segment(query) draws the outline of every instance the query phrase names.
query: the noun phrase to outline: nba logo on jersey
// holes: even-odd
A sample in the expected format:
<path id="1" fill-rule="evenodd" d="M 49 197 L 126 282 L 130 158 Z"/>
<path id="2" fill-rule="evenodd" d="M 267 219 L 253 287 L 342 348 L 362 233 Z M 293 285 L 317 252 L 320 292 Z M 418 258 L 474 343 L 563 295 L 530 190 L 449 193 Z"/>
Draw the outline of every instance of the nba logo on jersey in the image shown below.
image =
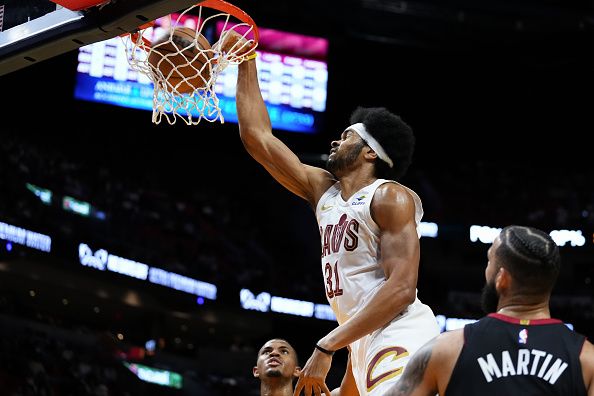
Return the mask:
<path id="1" fill-rule="evenodd" d="M 522 329 L 519 333 L 518 342 L 521 344 L 525 344 L 527 343 L 528 333 L 527 329 Z"/>

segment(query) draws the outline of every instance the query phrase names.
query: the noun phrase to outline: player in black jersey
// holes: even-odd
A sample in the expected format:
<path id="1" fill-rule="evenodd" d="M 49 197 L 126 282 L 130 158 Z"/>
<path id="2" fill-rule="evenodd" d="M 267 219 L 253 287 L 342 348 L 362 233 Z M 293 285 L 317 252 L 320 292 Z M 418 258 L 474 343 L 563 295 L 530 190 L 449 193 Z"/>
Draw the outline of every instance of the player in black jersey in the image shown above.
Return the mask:
<path id="1" fill-rule="evenodd" d="M 432 340 L 413 355 L 400 381 L 391 388 L 385 396 L 433 396 L 437 393 L 443 396 L 474 395 L 486 396 L 505 395 L 538 396 L 548 395 L 571 396 L 594 396 L 594 347 L 584 336 L 572 331 L 560 321 L 550 317 L 549 299 L 560 269 L 560 257 L 558 247 L 549 235 L 537 229 L 520 226 L 509 226 L 504 228 L 488 250 L 488 262 L 485 272 L 486 284 L 483 290 L 483 307 L 489 315 L 461 329 L 443 333 Z"/>

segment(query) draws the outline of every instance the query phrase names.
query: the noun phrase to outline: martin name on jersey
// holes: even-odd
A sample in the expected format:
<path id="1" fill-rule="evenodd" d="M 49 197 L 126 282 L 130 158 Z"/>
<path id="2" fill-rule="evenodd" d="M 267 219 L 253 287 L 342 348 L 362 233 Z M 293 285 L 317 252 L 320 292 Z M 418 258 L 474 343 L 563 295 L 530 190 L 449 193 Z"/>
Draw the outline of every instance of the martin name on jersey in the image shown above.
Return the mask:
<path id="1" fill-rule="evenodd" d="M 487 382 L 491 382 L 495 379 L 511 376 L 524 375 L 536 376 L 552 384 L 556 382 L 568 366 L 568 364 L 559 358 L 555 358 L 552 354 L 536 349 L 519 349 L 516 356 L 513 357 L 508 350 L 502 350 L 499 363 L 491 353 L 477 359 L 478 364 Z"/>

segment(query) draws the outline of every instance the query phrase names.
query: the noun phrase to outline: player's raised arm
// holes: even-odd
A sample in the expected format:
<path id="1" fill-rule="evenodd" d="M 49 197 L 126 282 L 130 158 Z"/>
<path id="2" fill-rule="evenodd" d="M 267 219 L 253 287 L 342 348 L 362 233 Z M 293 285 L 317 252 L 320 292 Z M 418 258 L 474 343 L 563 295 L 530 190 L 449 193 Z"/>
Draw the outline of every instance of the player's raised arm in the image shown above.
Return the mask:
<path id="1" fill-rule="evenodd" d="M 256 60 L 249 60 L 240 64 L 239 68 L 236 99 L 240 136 L 247 151 L 255 159 L 280 183 L 287 189 L 310 202 L 313 207 L 319 198 L 334 182 L 332 174 L 326 170 L 301 163 L 298 157 L 280 140 L 272 134 L 272 127 L 266 107 L 260 91 L 257 75 Z"/>

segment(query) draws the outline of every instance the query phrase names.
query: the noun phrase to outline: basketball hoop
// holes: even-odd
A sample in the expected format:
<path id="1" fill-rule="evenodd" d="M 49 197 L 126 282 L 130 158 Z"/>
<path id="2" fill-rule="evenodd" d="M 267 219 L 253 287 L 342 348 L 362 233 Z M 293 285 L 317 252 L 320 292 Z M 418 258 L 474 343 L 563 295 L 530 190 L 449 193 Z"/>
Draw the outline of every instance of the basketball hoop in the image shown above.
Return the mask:
<path id="1" fill-rule="evenodd" d="M 152 123 L 159 124 L 163 118 L 172 126 L 179 117 L 189 125 L 196 125 L 203 119 L 211 122 L 224 120 L 215 89 L 217 79 L 221 72 L 230 65 L 236 65 L 255 56 L 255 51 L 259 38 L 258 28 L 250 16 L 237 7 L 222 0 L 205 0 L 186 9 L 179 14 L 172 14 L 159 19 L 160 27 L 153 22 L 142 26 L 136 32 L 122 36 L 131 69 L 147 77 L 154 84 Z M 214 43 L 204 42 L 208 36 L 218 39 Z M 176 33 L 183 29 L 186 34 L 182 37 Z M 159 30 L 163 37 L 157 40 Z M 188 36 L 188 31 L 195 37 Z"/>
<path id="2" fill-rule="evenodd" d="M 73 11 L 80 11 L 88 9 L 92 7 L 99 6 L 110 2 L 112 0 L 50 0 L 53 2 L 63 7 Z"/>

